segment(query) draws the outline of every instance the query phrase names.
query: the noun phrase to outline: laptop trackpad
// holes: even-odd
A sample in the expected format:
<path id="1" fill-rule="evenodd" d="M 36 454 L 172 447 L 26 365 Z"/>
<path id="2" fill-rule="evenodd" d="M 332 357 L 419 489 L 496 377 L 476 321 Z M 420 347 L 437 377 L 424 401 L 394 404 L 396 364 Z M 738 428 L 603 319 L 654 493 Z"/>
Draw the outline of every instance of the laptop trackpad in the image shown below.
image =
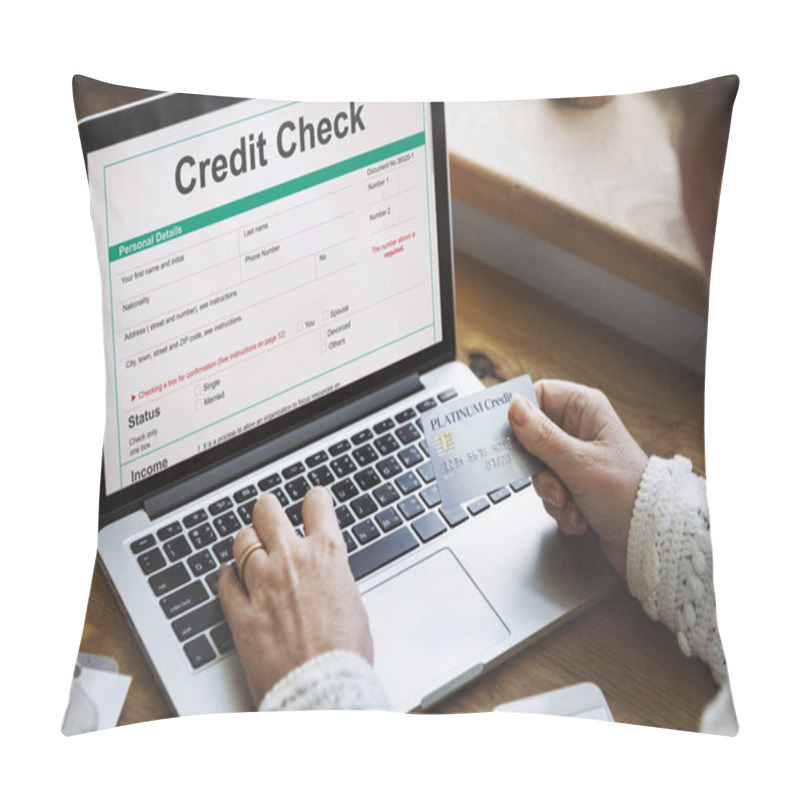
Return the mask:
<path id="1" fill-rule="evenodd" d="M 482 662 L 488 651 L 509 635 L 508 629 L 449 549 L 443 549 L 364 593 L 363 598 L 370 621 L 374 644 L 375 668 L 389 696 L 393 708 L 407 710 L 418 705 L 428 695 Z"/>

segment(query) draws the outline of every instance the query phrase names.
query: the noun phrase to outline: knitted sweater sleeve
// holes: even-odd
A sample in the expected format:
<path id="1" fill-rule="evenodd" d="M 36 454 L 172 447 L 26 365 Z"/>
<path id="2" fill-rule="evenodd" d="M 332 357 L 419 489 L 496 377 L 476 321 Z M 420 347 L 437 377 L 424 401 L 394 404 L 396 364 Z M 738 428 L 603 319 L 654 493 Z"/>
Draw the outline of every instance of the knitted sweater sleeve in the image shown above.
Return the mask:
<path id="1" fill-rule="evenodd" d="M 717 627 L 708 508 L 704 479 L 693 473 L 690 461 L 680 455 L 670 460 L 651 457 L 640 484 L 630 526 L 627 561 L 627 578 L 630 591 L 641 603 L 648 616 L 663 623 L 675 633 L 681 649 L 686 656 L 697 655 L 709 665 L 716 681 L 721 684 L 727 680 L 727 667 Z"/>
<path id="2" fill-rule="evenodd" d="M 295 710 L 390 710 L 389 701 L 371 665 L 359 655 L 349 651 L 337 650 L 324 653 L 311 659 L 295 669 L 278 682 L 264 697 L 259 706 L 259 711 Z"/>

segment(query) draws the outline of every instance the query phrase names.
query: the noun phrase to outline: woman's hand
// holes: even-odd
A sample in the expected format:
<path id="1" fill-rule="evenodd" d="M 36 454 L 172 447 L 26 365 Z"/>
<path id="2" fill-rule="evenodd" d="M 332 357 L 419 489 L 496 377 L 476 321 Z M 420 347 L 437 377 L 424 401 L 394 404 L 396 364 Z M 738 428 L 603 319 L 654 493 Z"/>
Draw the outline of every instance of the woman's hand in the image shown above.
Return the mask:
<path id="1" fill-rule="evenodd" d="M 230 626 L 254 703 L 258 706 L 266 693 L 285 675 L 308 660 L 327 651 L 341 649 L 354 651 L 372 663 L 373 650 L 366 612 L 348 565 L 345 546 L 328 491 L 316 486 L 306 494 L 302 509 L 305 538 L 299 538 L 277 499 L 271 494 L 262 495 L 253 509 L 253 527 L 240 531 L 233 544 L 234 557 L 242 573 L 238 580 L 232 566 L 221 567 L 218 587 L 219 597 Z"/>
<path id="2" fill-rule="evenodd" d="M 598 390 L 563 381 L 543 380 L 533 385 L 540 408 L 521 396 L 514 396 L 509 409 L 509 422 L 517 438 L 527 450 L 541 459 L 549 468 L 534 478 L 534 487 L 563 533 L 570 535 L 583 534 L 589 527 L 596 532 L 607 559 L 622 578 L 626 578 L 627 543 L 631 518 L 640 482 L 649 459 L 626 429 L 606 397 Z"/>

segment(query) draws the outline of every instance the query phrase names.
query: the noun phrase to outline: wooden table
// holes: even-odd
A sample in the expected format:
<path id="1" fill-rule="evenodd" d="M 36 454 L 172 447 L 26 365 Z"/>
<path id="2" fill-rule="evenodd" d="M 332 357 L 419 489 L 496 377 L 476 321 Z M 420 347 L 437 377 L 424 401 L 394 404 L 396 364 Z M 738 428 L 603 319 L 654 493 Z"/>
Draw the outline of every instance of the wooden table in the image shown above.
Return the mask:
<path id="1" fill-rule="evenodd" d="M 464 256 L 456 254 L 458 354 L 489 385 L 527 372 L 532 378 L 557 377 L 593 385 L 605 391 L 629 429 L 648 453 L 671 455 L 678 451 L 691 458 L 698 472 L 704 471 L 703 379 L 572 310 Z M 603 690 L 616 721 L 696 731 L 702 709 L 717 690 L 706 666 L 697 660 L 684 658 L 671 632 L 650 621 L 622 584 L 606 600 L 438 705 L 438 712 L 487 711 L 501 703 L 582 681 L 593 681 Z M 115 657 L 121 672 L 133 678 L 119 724 L 171 717 L 171 712 L 102 571 L 96 565 L 80 650 Z"/>
<path id="2" fill-rule="evenodd" d="M 708 251 L 712 239 L 728 133 L 724 113 L 716 113 L 736 94 L 737 79 L 723 78 L 659 91 L 615 96 L 603 105 L 588 108 L 547 100 L 458 103 L 446 104 L 452 198 L 590 263 L 701 317 L 708 316 Z M 695 149 L 704 153 L 700 163 L 693 162 Z M 696 236 L 702 236 L 702 252 Z"/>

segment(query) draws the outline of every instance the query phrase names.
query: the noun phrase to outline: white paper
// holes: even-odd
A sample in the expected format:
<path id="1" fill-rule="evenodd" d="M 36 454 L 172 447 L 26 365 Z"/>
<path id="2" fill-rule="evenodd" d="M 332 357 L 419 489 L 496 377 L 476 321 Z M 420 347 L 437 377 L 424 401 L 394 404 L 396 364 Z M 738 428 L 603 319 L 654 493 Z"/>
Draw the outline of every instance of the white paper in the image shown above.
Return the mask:
<path id="1" fill-rule="evenodd" d="M 131 677 L 108 671 L 82 667 L 78 676 L 74 678 L 69 703 L 62 728 L 63 732 L 67 735 L 111 728 L 116 726 L 131 683 Z"/>

